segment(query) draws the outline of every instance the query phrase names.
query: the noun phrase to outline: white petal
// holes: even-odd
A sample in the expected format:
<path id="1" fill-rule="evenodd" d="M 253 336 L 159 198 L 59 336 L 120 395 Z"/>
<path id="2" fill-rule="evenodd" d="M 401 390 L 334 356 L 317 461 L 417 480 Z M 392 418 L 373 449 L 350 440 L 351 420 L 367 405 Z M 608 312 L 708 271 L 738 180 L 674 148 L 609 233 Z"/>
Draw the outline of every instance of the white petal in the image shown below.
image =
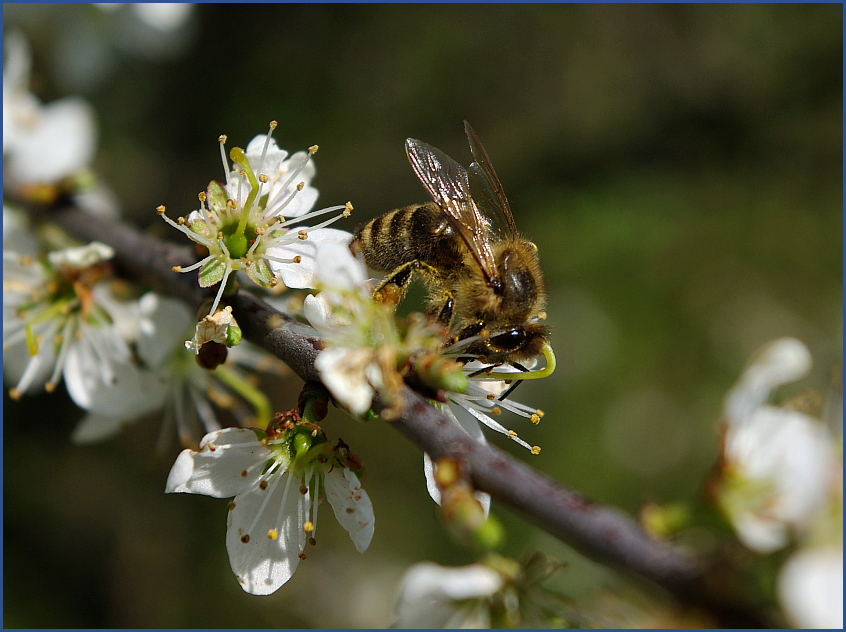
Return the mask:
<path id="1" fill-rule="evenodd" d="M 727 417 L 730 423 L 739 424 L 747 420 L 755 409 L 766 402 L 772 390 L 781 385 L 798 380 L 807 373 L 811 365 L 810 353 L 804 343 L 794 338 L 782 338 L 768 343 L 757 352 L 752 362 L 744 372 L 737 384 L 727 396 L 725 408 Z"/>
<path id="2" fill-rule="evenodd" d="M 68 349 L 63 370 L 63 374 L 68 392 L 76 404 L 89 412 L 118 417 L 127 421 L 132 421 L 162 406 L 167 393 L 167 387 L 157 372 L 139 369 L 130 362 L 126 345 L 117 333 L 109 327 L 93 327 L 82 325 L 79 330 L 83 337 L 74 341 Z"/>
<path id="3" fill-rule="evenodd" d="M 19 182 L 55 182 L 86 167 L 90 161 L 95 148 L 95 132 L 94 113 L 90 105 L 79 97 L 69 97 L 42 107 L 38 124 L 21 135 L 14 152 L 9 157 L 8 166 L 12 178 Z"/>
<path id="4" fill-rule="evenodd" d="M 190 310 L 183 302 L 156 294 L 148 291 L 139 301 L 139 307 L 141 318 L 139 325 L 140 333 L 137 344 L 139 356 L 152 367 L 159 367 L 164 361 L 176 348 L 180 348 L 193 319 Z"/>
<path id="5" fill-rule="evenodd" d="M 161 32 L 169 32 L 178 29 L 190 16 L 193 10 L 193 3 L 131 3 L 132 8 L 143 22 L 154 29 Z"/>
<path id="6" fill-rule="evenodd" d="M 106 440 L 118 434 L 127 424 L 127 420 L 121 417 L 111 416 L 93 413 L 88 413 L 76 427 L 70 439 L 75 443 L 80 444 L 88 444 Z"/>
<path id="7" fill-rule="evenodd" d="M 340 322 L 322 293 L 315 295 L 310 294 L 305 297 L 303 308 L 303 314 L 314 328 L 322 332 L 328 331 L 340 325 Z"/>
<path id="8" fill-rule="evenodd" d="M 469 627 L 475 622 L 478 626 L 479 621 L 467 621 L 461 612 L 468 604 L 460 603 L 466 600 L 488 598 L 503 587 L 503 577 L 485 565 L 474 564 L 463 567 L 445 567 L 429 562 L 422 562 L 411 567 L 401 581 L 396 609 L 398 618 L 393 627 L 404 628 L 441 628 L 449 624 L 456 626 Z"/>
<path id="9" fill-rule="evenodd" d="M 331 240 L 327 240 L 322 242 L 318 248 L 317 257 L 317 263 L 315 269 L 316 281 L 321 287 L 340 290 L 358 290 L 365 286 L 368 280 L 366 270 L 363 265 L 352 253 L 346 243 Z"/>
<path id="10" fill-rule="evenodd" d="M 285 285 L 291 288 L 315 288 L 317 283 L 316 274 L 316 259 L 321 245 L 330 242 L 346 245 L 352 240 L 352 234 L 346 231 L 329 228 L 324 228 L 309 231 L 307 240 L 297 240 L 285 246 L 268 248 L 267 252 L 274 257 L 292 259 L 296 256 L 300 256 L 300 263 L 282 264 L 271 261 L 271 269 L 280 276 Z M 307 230 L 309 227 L 295 227 L 290 229 L 291 233 L 295 235 L 301 230 Z"/>
<path id="11" fill-rule="evenodd" d="M 781 569 L 778 580 L 778 590 L 779 598 L 788 615 L 797 627 L 816 629 L 843 629 L 843 552 L 841 547 L 820 547 L 811 549 L 801 550 L 792 556 Z"/>
<path id="12" fill-rule="evenodd" d="M 315 366 L 321 376 L 323 382 L 335 398 L 343 404 L 352 412 L 356 414 L 362 414 L 370 408 L 375 392 L 365 376 L 365 369 L 372 359 L 372 350 L 362 348 L 356 349 L 341 347 L 332 347 L 319 352 L 315 362 Z"/>
<path id="13" fill-rule="evenodd" d="M 343 528 L 347 530 L 358 551 L 362 553 L 368 548 L 374 532 L 375 520 L 371 502 L 367 494 L 361 487 L 360 482 L 356 474 L 347 468 L 336 467 L 324 476 L 324 480 L 326 497 L 333 509 L 336 518 Z"/>
<path id="14" fill-rule="evenodd" d="M 232 497 L 245 491 L 256 485 L 262 474 L 263 466 L 272 456 L 271 451 L 260 443 L 252 430 L 240 428 L 226 428 L 208 434 L 202 439 L 200 452 L 185 449 L 180 453 L 170 472 L 166 485 L 166 494 L 176 492 L 202 494 L 222 498 Z"/>
<path id="15" fill-rule="evenodd" d="M 301 527 L 298 510 L 302 495 L 299 490 L 300 480 L 279 474 L 265 491 L 258 487 L 246 494 L 236 496 L 229 514 L 226 539 L 231 568 L 245 592 L 257 595 L 271 594 L 290 579 L 299 562 Z M 268 536 L 272 530 L 275 534 L 275 540 Z"/>

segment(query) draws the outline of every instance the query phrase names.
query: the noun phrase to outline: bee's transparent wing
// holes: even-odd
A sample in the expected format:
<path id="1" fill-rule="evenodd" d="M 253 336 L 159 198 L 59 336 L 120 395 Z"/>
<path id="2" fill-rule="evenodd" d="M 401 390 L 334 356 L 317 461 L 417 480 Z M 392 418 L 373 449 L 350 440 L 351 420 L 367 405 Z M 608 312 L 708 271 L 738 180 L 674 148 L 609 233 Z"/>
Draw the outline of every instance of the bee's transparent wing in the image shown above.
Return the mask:
<path id="1" fill-rule="evenodd" d="M 465 129 L 474 159 L 469 168 L 469 178 L 470 190 L 473 198 L 476 202 L 489 217 L 497 219 L 500 223 L 504 222 L 506 230 L 513 236 L 517 236 L 517 231 L 507 198 L 489 157 L 475 131 L 468 122 L 464 121 Z"/>
<path id="2" fill-rule="evenodd" d="M 490 240 L 492 235 L 490 222 L 480 211 L 471 194 L 468 173 L 461 165 L 439 150 L 421 141 L 414 139 L 406 139 L 406 151 L 413 170 L 429 194 L 447 216 L 452 226 L 465 242 L 489 283 L 498 283 L 496 265 L 490 245 Z"/>

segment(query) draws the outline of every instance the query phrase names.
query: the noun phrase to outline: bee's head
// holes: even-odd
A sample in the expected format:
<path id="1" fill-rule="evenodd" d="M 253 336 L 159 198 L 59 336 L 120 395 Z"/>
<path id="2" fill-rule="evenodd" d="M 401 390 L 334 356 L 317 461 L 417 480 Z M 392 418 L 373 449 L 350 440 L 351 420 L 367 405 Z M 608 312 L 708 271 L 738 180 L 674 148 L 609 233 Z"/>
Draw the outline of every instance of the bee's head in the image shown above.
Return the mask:
<path id="1" fill-rule="evenodd" d="M 548 326 L 541 322 L 529 322 L 522 325 L 514 325 L 495 332 L 488 337 L 477 341 L 468 347 L 468 351 L 478 355 L 488 362 L 501 362 L 524 361 L 539 355 L 548 338 L 549 330 Z"/>

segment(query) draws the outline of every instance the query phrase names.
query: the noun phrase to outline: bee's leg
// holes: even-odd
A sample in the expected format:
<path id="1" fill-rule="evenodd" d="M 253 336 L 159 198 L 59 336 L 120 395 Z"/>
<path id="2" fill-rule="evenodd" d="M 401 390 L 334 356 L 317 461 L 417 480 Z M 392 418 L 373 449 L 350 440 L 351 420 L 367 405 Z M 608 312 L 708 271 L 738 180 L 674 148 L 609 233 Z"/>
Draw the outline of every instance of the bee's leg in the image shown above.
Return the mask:
<path id="1" fill-rule="evenodd" d="M 444 325 L 448 325 L 452 318 L 454 306 L 454 298 L 449 291 L 445 292 L 444 303 L 437 313 L 437 320 Z"/>
<path id="2" fill-rule="evenodd" d="M 439 277 L 440 275 L 437 269 L 426 263 L 418 260 L 413 261 L 403 264 L 394 270 L 384 279 L 379 284 L 375 289 L 373 293 L 374 300 L 384 303 L 395 305 L 402 299 L 415 273 L 420 272 L 428 276 Z"/>

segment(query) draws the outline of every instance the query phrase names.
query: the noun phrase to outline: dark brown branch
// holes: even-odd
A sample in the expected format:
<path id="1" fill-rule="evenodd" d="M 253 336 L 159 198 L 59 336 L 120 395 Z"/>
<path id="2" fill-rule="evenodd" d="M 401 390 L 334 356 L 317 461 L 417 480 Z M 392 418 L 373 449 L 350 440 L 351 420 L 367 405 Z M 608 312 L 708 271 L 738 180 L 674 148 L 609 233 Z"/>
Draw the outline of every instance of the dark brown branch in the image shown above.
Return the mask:
<path id="1" fill-rule="evenodd" d="M 683 604 L 697 607 L 714 618 L 718 625 L 729 628 L 768 627 L 764 617 L 740 601 L 742 596 L 729 595 L 712 577 L 710 569 L 690 554 L 649 536 L 631 517 L 618 510 L 587 499 L 497 448 L 474 441 L 459 427 L 410 389 L 405 389 L 403 413 L 389 424 L 434 458 L 449 456 L 459 459 L 467 470 L 477 488 L 490 494 L 497 501 L 524 515 L 531 522 L 593 559 L 649 580 L 675 596 Z M 209 291 L 198 288 L 195 274 L 177 274 L 170 269 L 175 265 L 187 265 L 193 262 L 190 249 L 167 244 L 144 235 L 136 229 L 121 223 L 94 217 L 76 208 L 65 208 L 51 217 L 82 241 L 98 240 L 113 247 L 118 270 L 163 292 L 183 299 L 197 306 L 209 297 Z M 227 299 L 246 338 L 284 360 L 304 381 L 320 380 L 313 363 L 321 346 L 320 341 L 303 334 L 289 318 L 244 290 Z"/>

